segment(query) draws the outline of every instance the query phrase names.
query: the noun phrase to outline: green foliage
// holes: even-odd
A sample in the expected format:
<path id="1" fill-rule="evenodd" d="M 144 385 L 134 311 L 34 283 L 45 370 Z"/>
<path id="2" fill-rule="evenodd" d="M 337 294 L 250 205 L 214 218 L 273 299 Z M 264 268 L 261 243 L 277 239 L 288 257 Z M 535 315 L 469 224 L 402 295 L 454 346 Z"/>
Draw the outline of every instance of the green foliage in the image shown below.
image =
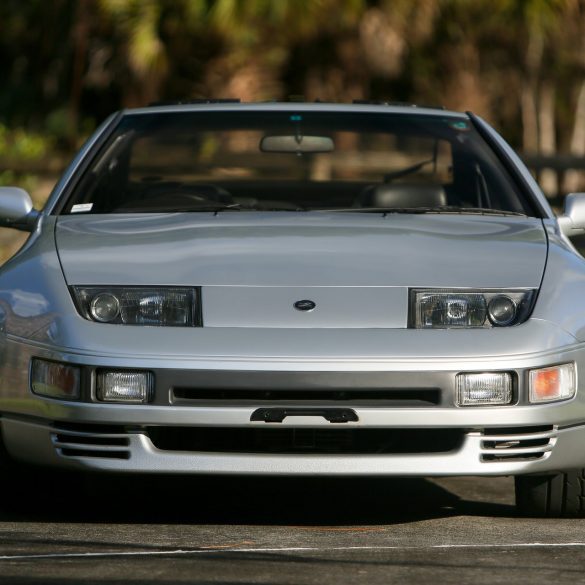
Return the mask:
<path id="1" fill-rule="evenodd" d="M 239 97 L 245 99 L 280 99 L 294 93 L 338 101 L 367 98 L 443 104 L 455 108 L 475 110 L 492 120 L 518 147 L 522 139 L 522 97 L 529 87 L 538 106 L 541 85 L 555 85 L 559 143 L 568 144 L 575 120 L 575 101 L 585 77 L 585 10 L 580 0 L 52 0 L 1 0 L 0 5 L 0 60 L 3 76 L 0 99 L 0 158 L 41 159 L 52 148 L 74 149 L 82 138 L 112 111 L 156 101 L 203 97 Z"/>
<path id="2" fill-rule="evenodd" d="M 129 65 L 137 75 L 147 75 L 150 70 L 163 73 L 166 69 L 166 59 L 165 48 L 159 36 L 158 29 L 162 8 L 162 4 L 156 0 L 100 0 L 101 8 L 106 17 L 112 18 L 119 30 L 127 37 L 128 51 L 127 56 Z"/>
<path id="3" fill-rule="evenodd" d="M 37 163 L 46 159 L 50 152 L 53 144 L 53 138 L 34 132 L 27 132 L 22 128 L 10 129 L 0 123 L 0 160 L 2 164 L 0 168 L 0 186 L 6 186 L 17 185 L 33 194 L 37 188 L 38 180 L 33 172 L 22 171 L 18 172 L 13 170 L 14 165 L 19 167 L 26 166 L 33 168 Z"/>
<path id="4" fill-rule="evenodd" d="M 34 193 L 38 184 L 38 178 L 33 173 L 16 173 L 11 170 L 5 170 L 0 172 L 0 186 L 18 186 L 30 193 Z"/>
<path id="5" fill-rule="evenodd" d="M 33 161 L 41 159 L 46 156 L 49 151 L 52 142 L 51 138 L 32 132 L 28 132 L 21 128 L 9 129 L 4 125 L 0 124 L 0 159 L 28 161 Z"/>

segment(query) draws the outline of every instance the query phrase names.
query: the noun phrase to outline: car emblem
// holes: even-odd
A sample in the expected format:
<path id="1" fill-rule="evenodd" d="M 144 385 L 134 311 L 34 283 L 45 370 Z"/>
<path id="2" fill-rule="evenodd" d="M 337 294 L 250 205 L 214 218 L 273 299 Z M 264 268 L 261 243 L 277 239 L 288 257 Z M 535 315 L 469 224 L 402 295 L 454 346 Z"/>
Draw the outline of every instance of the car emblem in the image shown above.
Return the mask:
<path id="1" fill-rule="evenodd" d="M 300 311 L 307 312 L 309 312 L 315 309 L 316 305 L 316 303 L 310 300 L 300 300 L 294 303 L 294 308 Z"/>

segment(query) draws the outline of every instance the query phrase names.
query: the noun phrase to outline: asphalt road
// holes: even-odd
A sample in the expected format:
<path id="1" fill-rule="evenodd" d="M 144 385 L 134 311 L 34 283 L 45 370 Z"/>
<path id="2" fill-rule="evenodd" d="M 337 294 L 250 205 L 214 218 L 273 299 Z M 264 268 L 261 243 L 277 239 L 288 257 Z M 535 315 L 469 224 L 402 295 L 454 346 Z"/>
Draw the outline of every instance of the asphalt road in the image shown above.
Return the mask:
<path id="1" fill-rule="evenodd" d="M 517 584 L 585 583 L 585 520 L 524 519 L 516 517 L 512 502 L 513 483 L 510 479 L 372 480 L 291 480 L 138 478 L 126 482 L 115 478 L 68 476 L 58 477 L 32 470 L 26 474 L 3 474 L 4 497 L 0 512 L 0 582 L 14 584 L 122 584 L 199 583 L 232 584 L 267 583 L 281 584 L 430 583 Z"/>

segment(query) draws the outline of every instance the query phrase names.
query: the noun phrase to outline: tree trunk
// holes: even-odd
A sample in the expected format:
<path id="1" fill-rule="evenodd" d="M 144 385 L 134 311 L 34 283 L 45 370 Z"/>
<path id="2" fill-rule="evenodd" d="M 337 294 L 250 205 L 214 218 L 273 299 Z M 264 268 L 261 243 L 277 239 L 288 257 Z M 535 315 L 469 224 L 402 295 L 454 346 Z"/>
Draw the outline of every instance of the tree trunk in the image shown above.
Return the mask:
<path id="1" fill-rule="evenodd" d="M 80 0 L 77 4 L 74 24 L 72 32 L 73 48 L 73 64 L 69 110 L 69 138 L 74 149 L 78 147 L 77 143 L 79 128 L 79 114 L 81 98 L 83 87 L 83 76 L 85 68 L 87 53 L 87 40 L 89 35 L 90 23 L 89 6 L 87 0 Z"/>
<path id="2" fill-rule="evenodd" d="M 532 87 L 530 83 L 524 82 L 521 93 L 521 110 L 523 134 L 523 152 L 533 154 L 538 152 L 538 119 L 535 95 Z"/>
<path id="3" fill-rule="evenodd" d="M 538 80 L 541 69 L 544 46 L 544 39 L 541 31 L 537 27 L 532 27 L 530 31 L 525 56 L 525 65 L 527 73 L 526 78 L 523 83 L 521 94 L 521 107 L 523 127 L 523 148 L 525 153 L 539 153 L 539 126 L 537 101 L 538 89 Z"/>
<path id="4" fill-rule="evenodd" d="M 540 154 L 547 156 L 551 156 L 556 154 L 555 102 L 555 90 L 552 83 L 546 82 L 541 87 L 539 105 L 539 136 Z M 540 176 L 540 184 L 544 192 L 549 196 L 556 196 L 558 193 L 558 177 L 556 171 L 549 169 L 544 169 Z"/>
<path id="5" fill-rule="evenodd" d="M 585 81 L 583 81 L 579 91 L 575 114 L 575 118 L 570 148 L 571 154 L 578 156 L 585 156 Z M 585 186 L 585 177 L 583 171 L 573 170 L 566 171 L 563 187 L 563 191 L 567 193 L 582 190 Z"/>

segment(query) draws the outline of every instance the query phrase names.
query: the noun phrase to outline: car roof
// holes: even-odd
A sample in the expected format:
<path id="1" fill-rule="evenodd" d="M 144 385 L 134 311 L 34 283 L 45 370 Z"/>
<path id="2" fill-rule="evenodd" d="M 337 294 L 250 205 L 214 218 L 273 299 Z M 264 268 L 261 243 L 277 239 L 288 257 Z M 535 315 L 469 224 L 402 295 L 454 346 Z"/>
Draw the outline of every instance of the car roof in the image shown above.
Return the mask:
<path id="1" fill-rule="evenodd" d="M 215 111 L 270 111 L 274 112 L 283 111 L 350 113 L 397 114 L 423 115 L 427 116 L 431 115 L 451 118 L 468 119 L 468 114 L 446 110 L 438 106 L 420 106 L 413 104 L 399 104 L 388 102 L 364 102 L 344 103 L 308 102 L 240 102 L 236 100 L 197 100 L 190 102 L 162 103 L 140 108 L 122 110 L 123 115 L 138 115 L 180 112 Z"/>

